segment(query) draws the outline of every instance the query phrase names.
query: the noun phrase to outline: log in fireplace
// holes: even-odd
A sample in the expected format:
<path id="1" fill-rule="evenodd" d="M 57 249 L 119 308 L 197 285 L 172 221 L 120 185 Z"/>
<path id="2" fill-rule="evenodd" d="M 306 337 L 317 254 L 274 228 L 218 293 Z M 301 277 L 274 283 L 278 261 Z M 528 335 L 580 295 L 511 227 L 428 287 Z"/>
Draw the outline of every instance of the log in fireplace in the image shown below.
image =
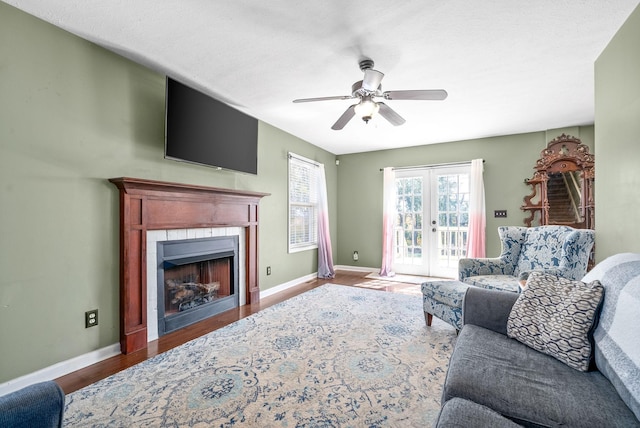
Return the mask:
<path id="1" fill-rule="evenodd" d="M 259 302 L 258 265 L 258 204 L 261 198 L 270 194 L 247 191 L 243 191 L 130 178 L 109 179 L 119 189 L 120 201 L 120 337 L 121 351 L 125 354 L 147 348 L 147 289 L 146 248 L 147 231 L 215 227 L 240 227 L 244 229 L 246 282 L 237 286 L 245 288 L 247 303 Z"/>

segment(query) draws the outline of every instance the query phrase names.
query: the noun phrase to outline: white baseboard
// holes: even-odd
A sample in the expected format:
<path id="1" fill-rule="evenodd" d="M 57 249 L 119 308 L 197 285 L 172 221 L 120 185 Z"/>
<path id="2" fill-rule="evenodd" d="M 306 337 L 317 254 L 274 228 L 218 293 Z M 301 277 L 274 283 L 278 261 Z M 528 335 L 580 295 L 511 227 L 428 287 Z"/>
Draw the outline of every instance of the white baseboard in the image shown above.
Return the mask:
<path id="1" fill-rule="evenodd" d="M 0 385 L 0 396 L 4 395 L 35 383 L 55 379 L 80 369 L 120 354 L 120 344 L 117 343 L 55 364 L 37 371 L 11 380 Z"/>
<path id="2" fill-rule="evenodd" d="M 317 278 L 317 272 L 301 277 L 295 279 L 279 285 L 270 288 L 260 292 L 260 299 L 265 298 L 286 290 L 292 287 L 300 284 Z"/>
<path id="3" fill-rule="evenodd" d="M 343 270 L 359 272 L 378 272 L 381 268 L 366 267 L 347 265 L 338 265 L 334 266 L 335 271 L 336 270 Z"/>
<path id="4" fill-rule="evenodd" d="M 4 395 L 35 383 L 54 379 L 120 354 L 120 344 L 117 343 L 55 364 L 37 371 L 11 380 L 4 383 L 0 384 L 0 396 Z M 298 278 L 260 292 L 260 299 L 265 298 L 286 290 L 300 284 L 317 278 L 317 272 Z M 335 265 L 334 270 L 342 270 L 364 272 L 375 272 L 380 269 L 374 268 L 344 265 Z"/>

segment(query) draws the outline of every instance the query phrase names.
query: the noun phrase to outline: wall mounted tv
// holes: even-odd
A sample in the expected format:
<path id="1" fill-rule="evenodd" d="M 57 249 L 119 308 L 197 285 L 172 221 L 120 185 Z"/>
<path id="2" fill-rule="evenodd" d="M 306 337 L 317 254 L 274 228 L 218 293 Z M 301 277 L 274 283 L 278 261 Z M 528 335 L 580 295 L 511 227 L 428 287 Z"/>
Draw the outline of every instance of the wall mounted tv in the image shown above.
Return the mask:
<path id="1" fill-rule="evenodd" d="M 257 145 L 258 123 L 256 119 L 177 81 L 167 77 L 165 136 L 165 158 L 253 174 L 257 174 Z"/>

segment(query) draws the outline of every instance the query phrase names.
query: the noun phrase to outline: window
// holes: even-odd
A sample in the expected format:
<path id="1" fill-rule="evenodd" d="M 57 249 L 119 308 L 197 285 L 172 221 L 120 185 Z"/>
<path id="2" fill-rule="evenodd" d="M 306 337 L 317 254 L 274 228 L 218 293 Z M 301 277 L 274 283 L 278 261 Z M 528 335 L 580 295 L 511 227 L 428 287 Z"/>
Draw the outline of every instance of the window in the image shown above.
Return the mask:
<path id="1" fill-rule="evenodd" d="M 318 194 L 318 183 L 319 163 L 294 154 L 289 152 L 289 252 L 294 252 L 317 248 Z"/>

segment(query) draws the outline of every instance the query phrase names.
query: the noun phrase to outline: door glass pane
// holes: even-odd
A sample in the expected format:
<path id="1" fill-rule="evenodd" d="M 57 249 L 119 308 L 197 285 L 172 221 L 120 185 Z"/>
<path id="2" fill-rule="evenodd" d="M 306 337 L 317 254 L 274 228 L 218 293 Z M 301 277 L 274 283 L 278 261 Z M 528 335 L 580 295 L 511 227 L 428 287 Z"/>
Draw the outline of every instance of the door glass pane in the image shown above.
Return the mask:
<path id="1" fill-rule="evenodd" d="M 421 194 L 422 192 L 422 179 L 418 177 L 416 177 L 410 180 L 411 189 L 412 194 Z"/>
<path id="2" fill-rule="evenodd" d="M 409 265 L 422 264 L 422 221 L 423 199 L 423 181 L 422 177 L 396 178 L 397 202 L 396 206 L 398 211 L 396 218 L 394 248 L 394 263 Z"/>
<path id="3" fill-rule="evenodd" d="M 404 231 L 405 237 L 405 245 L 407 248 L 411 248 L 413 246 L 412 243 L 412 235 L 411 231 L 405 229 L 405 233 Z"/>
<path id="4" fill-rule="evenodd" d="M 459 224 L 461 228 L 468 228 L 469 224 L 469 216 L 468 212 L 462 212 L 460 216 L 460 224 Z"/>
<path id="5" fill-rule="evenodd" d="M 418 230 L 414 231 L 414 245 L 418 247 L 421 247 L 422 245 L 422 231 L 416 231 Z"/>
<path id="6" fill-rule="evenodd" d="M 438 242 L 439 266 L 455 268 L 459 258 L 464 257 L 466 253 L 467 232 L 468 222 L 469 178 L 468 174 L 443 174 L 438 176 L 438 231 L 439 237 Z"/>
<path id="7" fill-rule="evenodd" d="M 438 199 L 438 210 L 441 211 L 447 211 L 447 206 L 448 206 L 447 202 L 447 198 L 446 194 L 439 194 Z"/>
<path id="8" fill-rule="evenodd" d="M 417 213 L 422 211 L 422 197 L 420 196 L 415 196 L 413 199 L 413 209 L 412 211 Z"/>

